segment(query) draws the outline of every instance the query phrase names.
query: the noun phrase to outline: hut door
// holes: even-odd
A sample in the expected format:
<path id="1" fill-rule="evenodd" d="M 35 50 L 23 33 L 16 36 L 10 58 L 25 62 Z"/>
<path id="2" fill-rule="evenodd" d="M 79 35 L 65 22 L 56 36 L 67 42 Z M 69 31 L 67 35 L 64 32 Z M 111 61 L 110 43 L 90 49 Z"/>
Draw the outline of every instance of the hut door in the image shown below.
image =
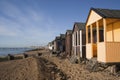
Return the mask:
<path id="1" fill-rule="evenodd" d="M 93 27 L 93 57 L 97 57 L 97 34 L 96 27 Z"/>

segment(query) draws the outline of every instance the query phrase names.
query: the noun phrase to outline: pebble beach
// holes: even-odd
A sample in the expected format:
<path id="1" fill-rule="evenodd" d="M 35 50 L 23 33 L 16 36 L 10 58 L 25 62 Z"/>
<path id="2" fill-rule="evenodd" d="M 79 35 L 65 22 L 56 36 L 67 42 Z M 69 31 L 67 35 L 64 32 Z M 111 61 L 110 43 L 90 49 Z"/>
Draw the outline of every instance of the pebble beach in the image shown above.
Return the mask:
<path id="1" fill-rule="evenodd" d="M 120 80 L 120 77 L 112 75 L 105 71 L 95 72 L 91 72 L 85 69 L 86 65 L 84 64 L 72 64 L 67 58 L 63 59 L 60 58 L 53 55 L 50 55 L 50 52 L 47 50 L 39 50 L 35 51 L 31 51 L 26 53 L 31 55 L 36 55 L 38 52 L 43 54 L 41 56 L 29 56 L 31 57 L 15 60 L 13 60 L 0 62 L 0 80 Z"/>

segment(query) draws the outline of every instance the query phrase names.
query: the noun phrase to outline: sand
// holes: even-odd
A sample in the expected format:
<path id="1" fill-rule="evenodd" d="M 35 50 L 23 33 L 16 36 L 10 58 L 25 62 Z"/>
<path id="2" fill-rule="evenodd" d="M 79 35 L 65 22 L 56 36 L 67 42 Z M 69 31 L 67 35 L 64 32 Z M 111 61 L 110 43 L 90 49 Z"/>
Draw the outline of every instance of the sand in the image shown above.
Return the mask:
<path id="1" fill-rule="evenodd" d="M 115 76 L 110 74 L 109 72 L 103 71 L 95 72 L 91 72 L 87 70 L 86 69 L 86 65 L 84 64 L 73 64 L 67 59 L 62 59 L 55 57 L 51 57 L 47 55 L 46 56 L 42 56 L 45 58 L 49 60 L 50 61 L 51 61 L 57 65 L 59 69 L 61 69 L 67 76 L 67 80 L 120 80 L 120 77 Z"/>
<path id="2" fill-rule="evenodd" d="M 36 59 L 32 58 L 26 58 L 28 59 L 16 60 L 4 62 L 0 62 L 0 80 L 38 80 L 38 69 Z"/>
<path id="3" fill-rule="evenodd" d="M 35 51 L 27 52 L 27 54 L 33 54 L 42 53 L 42 56 L 38 57 L 29 57 L 24 59 L 9 61 L 4 62 L 0 62 L 0 80 L 120 80 L 120 77 L 109 74 L 110 73 L 105 71 L 93 72 L 89 72 L 86 68 L 85 70 L 86 65 L 84 64 L 73 64 L 67 59 L 62 59 L 58 57 L 54 56 L 51 56 L 49 51 L 43 50 L 39 51 Z"/>

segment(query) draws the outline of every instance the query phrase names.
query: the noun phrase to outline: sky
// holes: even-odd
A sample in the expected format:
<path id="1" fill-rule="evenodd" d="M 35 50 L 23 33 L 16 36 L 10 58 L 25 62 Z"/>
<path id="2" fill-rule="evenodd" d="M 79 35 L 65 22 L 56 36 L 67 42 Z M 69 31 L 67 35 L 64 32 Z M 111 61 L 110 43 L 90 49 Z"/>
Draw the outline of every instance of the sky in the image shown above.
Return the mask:
<path id="1" fill-rule="evenodd" d="M 65 33 L 67 29 L 71 29 L 72 30 L 74 22 L 86 22 L 86 20 L 88 16 L 89 11 L 91 7 L 98 8 L 99 8 L 120 9 L 120 0 L 0 0 L 0 47 L 20 47 L 37 46 L 41 46 L 45 45 L 49 42 L 55 39 L 55 37 L 60 35 L 61 34 L 65 34 Z"/>

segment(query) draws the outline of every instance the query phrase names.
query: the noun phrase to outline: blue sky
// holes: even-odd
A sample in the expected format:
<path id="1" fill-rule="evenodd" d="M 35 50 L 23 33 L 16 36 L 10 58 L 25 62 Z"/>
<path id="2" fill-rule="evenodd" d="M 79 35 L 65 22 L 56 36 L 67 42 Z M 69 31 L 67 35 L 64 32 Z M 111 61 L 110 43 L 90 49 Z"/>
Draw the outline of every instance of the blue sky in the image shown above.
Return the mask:
<path id="1" fill-rule="evenodd" d="M 41 45 L 45 45 L 50 41 L 51 41 L 57 36 L 61 33 L 66 33 L 64 32 L 68 29 L 72 29 L 74 22 L 85 22 L 88 15 L 88 13 L 91 7 L 100 8 L 101 8 L 120 9 L 120 0 L 0 0 L 0 47 L 16 47 L 33 46 L 33 45 L 37 46 Z"/>

